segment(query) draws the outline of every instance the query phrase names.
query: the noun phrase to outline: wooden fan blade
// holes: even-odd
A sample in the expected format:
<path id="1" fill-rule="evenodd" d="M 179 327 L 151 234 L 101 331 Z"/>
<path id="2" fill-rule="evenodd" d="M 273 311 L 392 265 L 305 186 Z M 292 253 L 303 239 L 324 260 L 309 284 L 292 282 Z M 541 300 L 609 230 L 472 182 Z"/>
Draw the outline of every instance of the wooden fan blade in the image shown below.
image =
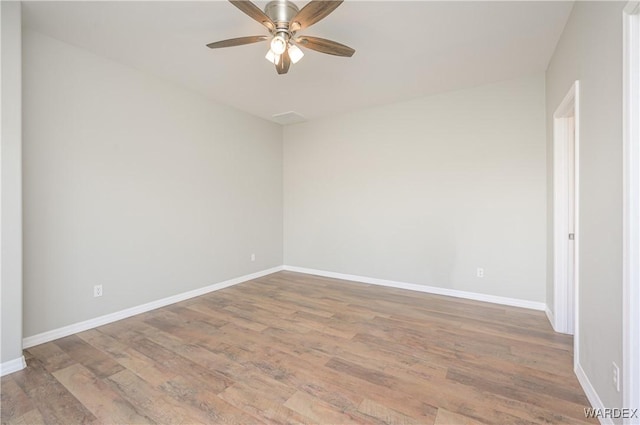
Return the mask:
<path id="1" fill-rule="evenodd" d="M 208 47 L 212 49 L 219 48 L 230 47 L 248 44 L 254 43 L 266 40 L 270 37 L 266 36 L 248 36 L 246 37 L 242 37 L 224 40 L 207 44 L 207 48 Z"/>
<path id="2" fill-rule="evenodd" d="M 324 18 L 336 9 L 344 0 L 321 1 L 319 0 L 312 0 L 299 11 L 291 21 L 290 28 L 291 31 L 297 31 L 308 27 L 316 23 Z"/>
<path id="3" fill-rule="evenodd" d="M 351 57 L 355 52 L 355 50 L 345 45 L 329 40 L 317 37 L 306 36 L 303 36 L 296 38 L 295 42 L 304 47 L 324 53 L 338 56 Z"/>
<path id="4" fill-rule="evenodd" d="M 279 61 L 276 65 L 276 69 L 278 74 L 285 74 L 288 72 L 291 63 L 288 51 L 285 51 L 280 57 Z"/>
<path id="5" fill-rule="evenodd" d="M 273 21 L 258 7 L 250 1 L 244 0 L 229 0 L 230 2 L 244 13 L 250 17 L 263 25 L 269 29 L 270 31 L 275 29 L 275 25 Z"/>

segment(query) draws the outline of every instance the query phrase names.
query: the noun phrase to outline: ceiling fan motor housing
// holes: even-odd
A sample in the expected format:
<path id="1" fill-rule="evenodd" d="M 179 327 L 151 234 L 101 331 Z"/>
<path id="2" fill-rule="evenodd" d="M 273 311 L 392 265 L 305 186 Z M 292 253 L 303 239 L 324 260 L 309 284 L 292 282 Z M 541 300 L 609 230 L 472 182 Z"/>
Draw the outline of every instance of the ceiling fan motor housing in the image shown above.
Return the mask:
<path id="1" fill-rule="evenodd" d="M 299 10 L 297 6 L 293 2 L 286 0 L 275 0 L 268 3 L 265 7 L 265 13 L 275 24 L 277 29 L 289 31 L 289 22 L 295 17 Z"/>

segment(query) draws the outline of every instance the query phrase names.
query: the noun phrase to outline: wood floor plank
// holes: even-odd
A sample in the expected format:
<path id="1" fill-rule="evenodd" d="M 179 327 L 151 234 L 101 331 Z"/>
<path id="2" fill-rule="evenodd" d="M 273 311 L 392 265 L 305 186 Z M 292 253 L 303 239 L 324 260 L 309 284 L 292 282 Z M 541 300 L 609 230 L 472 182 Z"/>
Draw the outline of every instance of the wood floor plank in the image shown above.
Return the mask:
<path id="1" fill-rule="evenodd" d="M 296 412 L 283 405 L 278 406 L 269 406 L 257 413 L 256 413 L 265 423 L 269 423 L 275 425 L 306 425 L 311 424 L 309 420 Z"/>
<path id="2" fill-rule="evenodd" d="M 241 317 L 234 317 L 226 312 L 226 307 L 222 309 L 218 309 L 208 303 L 204 302 L 194 303 L 188 306 L 187 309 L 197 313 L 202 314 L 207 317 L 212 321 L 217 324 L 217 328 L 225 325 L 232 321 L 238 325 L 246 327 L 252 330 L 260 331 L 266 328 L 266 325 L 260 323 L 255 321 L 247 320 Z"/>
<path id="3" fill-rule="evenodd" d="M 294 376 L 297 381 L 292 384 L 304 391 L 337 407 L 342 411 L 349 410 L 357 411 L 360 404 L 365 396 L 377 402 L 390 404 L 400 411 L 425 423 L 433 422 L 437 409 L 429 405 L 423 391 L 416 393 L 409 393 L 386 387 L 380 386 L 350 375 L 342 373 L 330 368 L 323 367 L 319 369 L 297 369 Z"/>
<path id="4" fill-rule="evenodd" d="M 580 405 L 584 405 L 589 402 L 585 395 L 560 385 L 557 380 L 546 379 L 543 376 L 523 373 L 515 374 L 510 371 L 489 366 L 482 368 L 475 366 L 470 367 L 462 363 L 452 366 L 448 368 L 447 378 L 450 379 L 453 373 L 462 374 L 474 378 L 475 381 L 482 382 L 499 387 L 503 390 L 512 395 L 521 392 L 521 398 L 525 401 L 530 402 L 529 395 L 531 392 L 544 395 L 556 399 Z"/>
<path id="5" fill-rule="evenodd" d="M 165 368 L 174 372 L 181 377 L 189 379 L 193 386 L 199 385 L 203 388 L 209 388 L 216 392 L 220 392 L 233 383 L 231 379 L 224 375 L 212 370 L 203 367 L 177 354 L 146 338 L 138 342 L 137 349 L 138 351 L 160 364 Z"/>
<path id="6" fill-rule="evenodd" d="M 79 337 L 95 347 L 109 354 L 121 365 L 139 376 L 146 381 L 156 386 L 174 378 L 177 373 L 170 370 L 165 366 L 144 355 L 136 350 L 120 342 L 114 338 L 99 331 L 94 329 L 77 334 Z"/>
<path id="7" fill-rule="evenodd" d="M 413 418 L 388 407 L 384 405 L 371 400 L 366 397 L 359 406 L 358 410 L 363 413 L 374 418 L 380 419 L 383 423 L 391 425 L 425 425 L 427 422 Z"/>
<path id="8" fill-rule="evenodd" d="M 337 410 L 330 405 L 302 391 L 298 391 L 285 402 L 284 406 L 289 408 L 299 413 L 308 419 L 309 423 L 347 424 L 358 423 L 364 423 L 364 422 Z"/>
<path id="9" fill-rule="evenodd" d="M 24 350 L 29 368 L 2 378 L 2 424 L 114 424 L 139 423 L 268 424 L 423 424 L 428 425 L 531 424 L 595 424 L 596 420 L 583 418 L 588 401 L 572 370 L 572 337 L 554 333 L 543 312 L 288 272 L 280 272 Z"/>
<path id="10" fill-rule="evenodd" d="M 232 319 L 237 317 L 249 321 L 255 321 L 266 327 L 276 327 L 290 331 L 296 331 L 305 332 L 306 328 L 301 328 L 291 317 L 291 313 L 285 313 L 283 312 L 277 313 L 267 309 L 263 308 L 263 305 L 256 305 L 252 303 L 245 303 L 241 302 L 231 306 L 225 307 L 224 312 Z M 236 323 L 233 319 L 230 321 Z"/>
<path id="11" fill-rule="evenodd" d="M 155 317 L 154 312 L 149 312 L 123 320 L 101 326 L 97 329 L 102 333 L 110 336 L 122 343 L 129 346 L 135 346 L 138 340 L 144 338 L 145 331 L 153 327 L 144 322 L 144 317 Z M 163 311 L 160 309 L 159 313 Z"/>
<path id="12" fill-rule="evenodd" d="M 337 358 L 332 358 L 326 365 L 326 366 L 335 370 L 364 380 L 376 385 L 387 387 L 391 386 L 395 381 L 393 377 L 383 372 L 368 368 L 364 366 L 341 359 Z"/>
<path id="13" fill-rule="evenodd" d="M 22 416 L 35 408 L 33 403 L 11 376 L 2 378 L 0 385 L 0 420 L 3 424 L 9 422 L 10 418 Z"/>
<path id="14" fill-rule="evenodd" d="M 326 317 L 313 314 L 306 311 L 301 311 L 292 315 L 292 319 L 298 324 L 328 335 L 346 339 L 351 339 L 358 331 L 358 329 L 354 329 L 354 325 L 348 326 L 342 326 L 340 322 L 336 321 Z"/>
<path id="15" fill-rule="evenodd" d="M 457 414 L 446 410 L 441 408 L 438 412 L 434 425 L 482 425 L 482 423 L 474 420 L 463 415 Z"/>
<path id="16" fill-rule="evenodd" d="M 56 340 L 55 344 L 59 347 L 78 363 L 81 363 L 95 375 L 100 378 L 107 377 L 124 369 L 124 367 L 104 352 L 92 346 L 83 340 L 77 335 L 72 335 Z"/>
<path id="17" fill-rule="evenodd" d="M 206 423 L 219 424 L 251 424 L 264 423 L 257 418 L 228 403 L 218 396 L 216 392 L 208 390 L 204 388 L 194 388 L 191 382 L 182 377 L 176 377 L 175 379 L 162 385 L 161 389 L 176 400 L 192 408 L 192 412 L 200 414 L 199 419 Z"/>
<path id="18" fill-rule="evenodd" d="M 151 341 L 176 354 L 206 369 L 227 377 L 230 382 L 247 374 L 247 368 L 243 365 L 237 362 L 230 360 L 226 357 L 212 351 L 203 346 L 185 341 L 165 332 L 158 330 L 157 332 L 148 334 L 147 338 Z"/>
<path id="19" fill-rule="evenodd" d="M 573 417 L 577 420 L 584 419 L 584 412 L 579 409 L 584 405 L 558 399 L 554 395 L 530 390 L 516 384 L 504 382 L 497 382 L 493 379 L 489 379 L 485 376 L 483 377 L 477 372 L 452 368 L 448 370 L 447 379 L 469 386 L 472 386 L 484 392 L 488 392 L 494 394 L 507 398 L 519 401 L 538 407 L 547 407 L 553 409 L 553 411 L 566 417 Z"/>
<path id="20" fill-rule="evenodd" d="M 50 342 L 29 348 L 29 353 L 40 360 L 45 368 L 50 372 L 54 372 L 58 370 L 69 366 L 75 363 L 77 361 L 72 358 L 54 342 Z"/>
<path id="21" fill-rule="evenodd" d="M 115 391 L 131 403 L 135 405 L 137 410 L 154 421 L 159 424 L 184 423 L 207 423 L 197 413 L 192 411 L 184 404 L 173 399 L 153 385 L 128 370 L 124 370 L 109 377 L 107 381 Z"/>
<path id="22" fill-rule="evenodd" d="M 76 364 L 54 372 L 54 376 L 61 383 L 97 417 L 102 423 L 135 424 L 154 424 L 155 422 L 145 415 L 138 412 L 137 408 L 110 388 L 106 383 L 96 376 L 87 368 L 79 364 Z"/>
<path id="23" fill-rule="evenodd" d="M 38 409 L 32 409 L 22 415 L 15 418 L 8 422 L 9 425 L 46 425 L 47 423 L 42 415 Z M 2 423 L 5 424 L 4 420 Z"/>
<path id="24" fill-rule="evenodd" d="M 256 372 L 252 376 L 234 384 L 223 391 L 218 396 L 230 404 L 252 415 L 272 424 L 303 423 L 307 423 L 308 419 L 288 408 L 284 406 L 285 401 L 290 398 L 296 390 L 289 386 L 266 376 L 262 376 Z"/>
<path id="25" fill-rule="evenodd" d="M 267 348 L 260 353 L 259 359 L 266 359 L 262 362 L 255 359 L 248 359 L 247 363 L 264 375 L 287 385 L 292 388 L 300 390 L 318 399 L 328 403 L 343 411 L 356 411 L 359 404 L 363 399 L 362 395 L 357 392 L 339 385 L 339 381 L 335 379 L 325 379 L 329 373 L 330 369 L 324 368 L 308 368 L 305 361 L 289 354 L 272 348 Z"/>
<path id="26" fill-rule="evenodd" d="M 48 372 L 39 358 L 27 358 L 27 368 L 12 375 L 12 377 L 37 408 L 44 421 L 48 424 L 97 424 L 97 419 L 82 402 L 77 399 L 71 392 Z"/>

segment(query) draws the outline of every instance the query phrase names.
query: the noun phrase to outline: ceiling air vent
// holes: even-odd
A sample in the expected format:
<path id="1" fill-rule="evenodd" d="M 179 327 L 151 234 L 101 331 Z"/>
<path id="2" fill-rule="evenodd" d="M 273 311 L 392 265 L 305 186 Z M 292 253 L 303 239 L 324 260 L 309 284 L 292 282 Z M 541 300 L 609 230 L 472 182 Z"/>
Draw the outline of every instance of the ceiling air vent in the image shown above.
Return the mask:
<path id="1" fill-rule="evenodd" d="M 298 123 L 305 122 L 306 120 L 304 116 L 298 113 L 293 111 L 288 111 L 290 112 L 286 112 L 272 115 L 272 120 L 277 123 L 283 125 L 288 125 Z"/>

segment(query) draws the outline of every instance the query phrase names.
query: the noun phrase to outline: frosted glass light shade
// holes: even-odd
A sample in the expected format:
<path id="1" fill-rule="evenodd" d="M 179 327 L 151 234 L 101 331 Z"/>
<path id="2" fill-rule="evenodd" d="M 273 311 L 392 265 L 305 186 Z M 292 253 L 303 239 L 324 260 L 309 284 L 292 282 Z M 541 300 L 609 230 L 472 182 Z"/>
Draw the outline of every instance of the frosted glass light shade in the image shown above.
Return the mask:
<path id="1" fill-rule="evenodd" d="M 275 65 L 279 62 L 280 58 L 280 55 L 277 55 L 270 49 L 265 56 L 265 57 L 267 60 Z"/>
<path id="2" fill-rule="evenodd" d="M 295 64 L 296 63 L 304 56 L 304 54 L 300 48 L 299 48 L 295 45 L 290 44 L 288 50 L 289 56 L 291 60 L 291 62 Z"/>

